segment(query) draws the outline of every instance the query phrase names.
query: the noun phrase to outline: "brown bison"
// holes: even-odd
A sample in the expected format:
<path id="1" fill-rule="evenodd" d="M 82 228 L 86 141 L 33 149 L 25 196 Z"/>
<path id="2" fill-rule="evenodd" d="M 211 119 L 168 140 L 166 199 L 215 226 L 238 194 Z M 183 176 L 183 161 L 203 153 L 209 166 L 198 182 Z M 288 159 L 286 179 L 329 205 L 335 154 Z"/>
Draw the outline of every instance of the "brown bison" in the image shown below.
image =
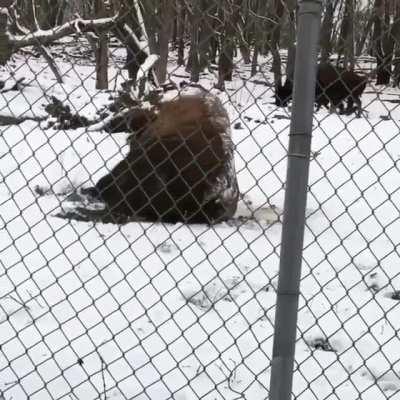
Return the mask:
<path id="1" fill-rule="evenodd" d="M 131 134 L 128 140 L 130 150 L 126 157 L 107 175 L 100 179 L 93 188 L 89 189 L 89 193 L 96 196 L 104 201 L 110 213 L 154 221 L 198 223 L 212 223 L 228 219 L 235 214 L 239 194 L 233 158 L 233 144 L 231 139 L 229 118 L 219 99 L 207 93 L 181 95 L 173 100 L 163 102 L 149 109 L 136 110 L 129 120 Z"/>
<path id="2" fill-rule="evenodd" d="M 348 71 L 341 68 L 335 67 L 330 64 L 319 64 L 317 68 L 317 75 L 315 96 L 315 100 L 318 110 L 323 106 L 329 109 L 338 109 L 342 113 L 350 114 L 355 111 L 357 116 L 360 116 L 362 109 L 361 100 L 361 96 L 366 86 L 366 77 L 359 75 L 353 71 Z M 291 81 L 287 80 L 283 86 L 277 86 L 275 93 L 275 104 L 278 106 L 286 106 L 291 99 L 293 89 Z M 347 107 L 344 109 L 343 101 L 347 101 Z"/>

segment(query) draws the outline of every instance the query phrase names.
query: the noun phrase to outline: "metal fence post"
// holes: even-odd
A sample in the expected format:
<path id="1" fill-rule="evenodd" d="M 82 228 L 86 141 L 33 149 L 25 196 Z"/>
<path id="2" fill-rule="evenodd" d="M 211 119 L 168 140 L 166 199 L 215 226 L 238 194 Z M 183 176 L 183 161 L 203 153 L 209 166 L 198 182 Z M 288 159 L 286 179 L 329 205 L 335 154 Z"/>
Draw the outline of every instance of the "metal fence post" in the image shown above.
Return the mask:
<path id="1" fill-rule="evenodd" d="M 297 44 L 295 65 L 293 103 L 288 154 L 287 183 L 285 195 L 278 290 L 270 387 L 270 400 L 291 400 L 296 334 L 298 302 L 301 270 L 308 178 L 311 143 L 312 122 L 315 93 L 316 67 L 322 4 L 322 0 L 304 0 L 299 3 Z"/>

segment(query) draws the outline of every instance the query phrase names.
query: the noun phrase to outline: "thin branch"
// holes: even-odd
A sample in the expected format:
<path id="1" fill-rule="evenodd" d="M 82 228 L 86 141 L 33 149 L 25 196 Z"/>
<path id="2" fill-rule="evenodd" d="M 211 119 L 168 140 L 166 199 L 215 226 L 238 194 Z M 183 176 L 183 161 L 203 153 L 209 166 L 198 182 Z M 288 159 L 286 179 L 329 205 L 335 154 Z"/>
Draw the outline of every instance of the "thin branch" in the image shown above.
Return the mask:
<path id="1" fill-rule="evenodd" d="M 10 295 L 5 296 L 0 299 L 1 300 L 10 299 L 12 300 L 19 305 L 24 309 L 27 311 L 29 311 L 31 310 L 30 307 L 23 302 L 21 300 L 17 299 L 10 294 Z"/>
<path id="2" fill-rule="evenodd" d="M 147 49 L 149 48 L 147 40 L 146 42 L 140 41 L 132 29 L 126 24 L 124 24 L 124 28 L 129 35 L 133 40 L 140 50 L 144 52 L 148 57 L 149 53 Z"/>
<path id="3" fill-rule="evenodd" d="M 32 10 L 32 14 L 35 27 L 38 30 L 40 30 L 40 27 L 37 19 L 36 8 L 36 4 L 35 0 L 31 0 L 30 3 Z"/>
<path id="4" fill-rule="evenodd" d="M 63 83 L 63 79 L 57 66 L 52 55 L 51 54 L 48 48 L 43 45 L 39 45 L 38 48 L 41 53 L 45 59 L 54 75 L 56 78 L 57 82 L 61 84 Z"/>
<path id="5" fill-rule="evenodd" d="M 148 42 L 148 37 L 147 32 L 145 28 L 144 20 L 140 6 L 140 5 L 138 2 L 138 0 L 134 0 L 134 5 L 136 12 L 139 24 L 139 25 L 141 28 L 142 33 L 146 41 Z"/>
<path id="6" fill-rule="evenodd" d="M 250 10 L 249 9 L 249 14 L 256 18 L 258 18 L 262 20 L 267 21 L 274 24 L 274 25 L 278 25 L 278 23 L 277 21 L 265 16 L 260 15 L 255 13 L 254 11 Z"/>
<path id="7" fill-rule="evenodd" d="M 62 11 L 66 6 L 66 0 L 62 0 L 62 3 L 60 4 L 58 4 L 58 8 L 56 18 L 55 20 L 56 24 L 57 24 L 60 19 Z M 59 21 L 62 22 L 62 21 L 63 20 Z"/>
<path id="8" fill-rule="evenodd" d="M 99 357 L 101 361 L 101 365 L 102 371 L 101 369 L 103 385 L 103 390 L 104 400 L 107 400 L 106 391 L 105 373 L 105 369 L 106 365 L 103 359 L 99 353 Z"/>
<path id="9" fill-rule="evenodd" d="M 238 367 L 237 363 L 232 359 L 229 360 L 233 362 L 234 366 L 235 367 L 231 370 L 224 364 L 224 366 L 228 369 L 229 373 L 228 375 L 226 374 L 221 365 L 217 365 L 217 367 L 225 377 L 228 385 L 229 390 L 231 390 L 231 391 L 239 396 L 237 399 L 241 399 L 243 395 L 243 393 L 238 391 L 232 387 L 232 385 L 236 380 L 236 370 Z"/>
<path id="10" fill-rule="evenodd" d="M 24 36 L 29 34 L 29 30 L 23 27 L 19 22 L 19 15 L 17 14 L 17 10 L 15 9 L 15 5 L 14 5 L 8 9 L 12 12 L 11 13 L 10 17 L 12 18 L 16 28 L 20 31 L 20 33 L 24 35 Z"/>
<path id="11" fill-rule="evenodd" d="M 13 6 L 9 8 L 9 11 L 11 11 L 10 17 L 12 18 L 16 28 L 18 29 L 20 33 L 24 35 L 29 34 L 29 30 L 23 27 L 19 22 L 19 15 L 18 15 L 14 4 Z"/>

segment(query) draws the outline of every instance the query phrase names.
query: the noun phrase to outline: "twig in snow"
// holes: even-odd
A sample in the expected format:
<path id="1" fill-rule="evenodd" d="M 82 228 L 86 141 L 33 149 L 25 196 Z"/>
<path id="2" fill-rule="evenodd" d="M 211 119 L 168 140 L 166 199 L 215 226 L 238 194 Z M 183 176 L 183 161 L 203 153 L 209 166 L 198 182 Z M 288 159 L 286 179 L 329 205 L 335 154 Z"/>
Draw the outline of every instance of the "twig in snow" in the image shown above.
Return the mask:
<path id="1" fill-rule="evenodd" d="M 236 381 L 236 370 L 238 366 L 236 362 L 232 359 L 230 358 L 234 365 L 234 367 L 231 371 L 227 368 L 229 372 L 228 376 L 219 364 L 217 367 L 225 377 L 227 381 L 229 390 L 236 394 L 241 398 L 243 397 L 243 393 L 236 390 L 232 387 L 232 383 Z"/>
<path id="2" fill-rule="evenodd" d="M 39 308 L 43 309 L 44 307 L 38 300 L 37 296 L 33 296 L 33 294 L 28 290 L 26 290 L 27 293 L 30 297 L 30 299 L 35 301 Z"/>
<path id="3" fill-rule="evenodd" d="M 3 299 L 10 299 L 14 301 L 14 302 L 18 304 L 24 309 L 27 311 L 31 311 L 30 307 L 26 305 L 26 304 L 19 300 L 15 298 L 11 295 L 8 295 L 2 298 Z"/>
<path id="4" fill-rule="evenodd" d="M 101 370 L 102 374 L 103 390 L 104 400 L 107 400 L 106 392 L 106 388 L 105 375 L 104 373 L 106 364 L 105 363 L 103 359 L 99 353 L 99 357 L 101 361 Z"/>

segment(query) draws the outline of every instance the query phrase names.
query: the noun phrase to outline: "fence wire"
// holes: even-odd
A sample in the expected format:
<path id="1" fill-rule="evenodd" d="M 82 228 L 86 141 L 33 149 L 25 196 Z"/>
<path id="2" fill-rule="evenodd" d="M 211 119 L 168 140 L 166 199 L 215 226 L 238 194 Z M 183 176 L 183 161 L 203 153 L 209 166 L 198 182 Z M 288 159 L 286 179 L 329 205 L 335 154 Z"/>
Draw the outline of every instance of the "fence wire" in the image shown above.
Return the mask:
<path id="1" fill-rule="evenodd" d="M 89 1 L 1 0 L 0 9 L 0 400 L 41 399 L 266 399 L 269 395 L 289 130 L 292 103 L 297 14 L 296 3 L 225 0 L 183 1 Z M 399 231 L 400 227 L 399 38 L 400 7 L 394 0 L 356 1 L 325 1 L 322 22 L 303 253 L 292 396 L 303 400 L 400 399 L 400 308 Z"/>

